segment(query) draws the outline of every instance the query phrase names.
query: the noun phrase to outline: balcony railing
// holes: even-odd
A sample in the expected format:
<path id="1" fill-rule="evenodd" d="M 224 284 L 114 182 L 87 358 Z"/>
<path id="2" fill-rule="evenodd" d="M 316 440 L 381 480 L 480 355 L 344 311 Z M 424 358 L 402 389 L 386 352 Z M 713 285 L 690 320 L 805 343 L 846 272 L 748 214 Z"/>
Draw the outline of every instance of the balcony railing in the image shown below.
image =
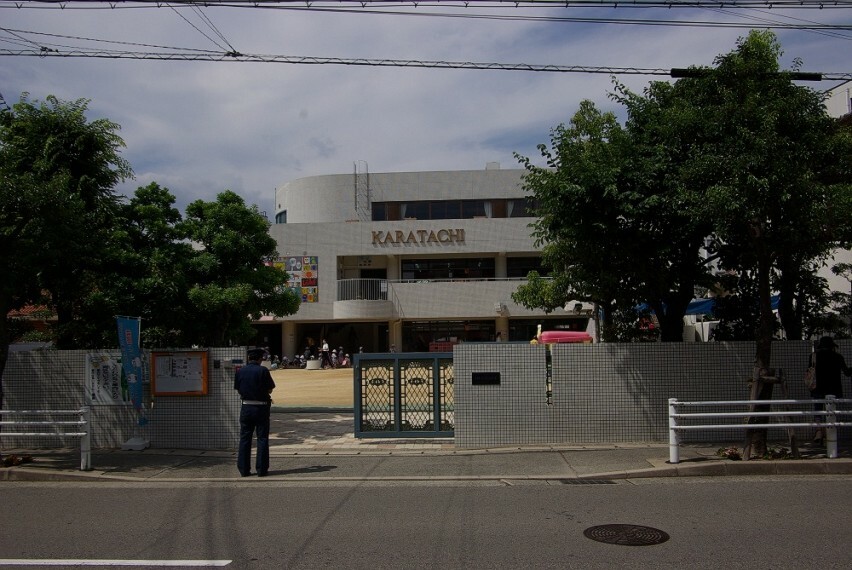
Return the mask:
<path id="1" fill-rule="evenodd" d="M 514 282 L 518 283 L 526 281 L 526 278 L 514 278 L 484 278 L 466 279 L 462 278 L 450 279 L 401 279 L 397 280 L 377 279 L 343 279 L 337 281 L 337 301 L 363 300 L 368 301 L 387 301 L 389 290 L 396 284 L 427 284 L 473 282 Z"/>
<path id="2" fill-rule="evenodd" d="M 388 281 L 385 279 L 344 279 L 337 282 L 337 301 L 363 300 L 368 301 L 388 301 Z"/>

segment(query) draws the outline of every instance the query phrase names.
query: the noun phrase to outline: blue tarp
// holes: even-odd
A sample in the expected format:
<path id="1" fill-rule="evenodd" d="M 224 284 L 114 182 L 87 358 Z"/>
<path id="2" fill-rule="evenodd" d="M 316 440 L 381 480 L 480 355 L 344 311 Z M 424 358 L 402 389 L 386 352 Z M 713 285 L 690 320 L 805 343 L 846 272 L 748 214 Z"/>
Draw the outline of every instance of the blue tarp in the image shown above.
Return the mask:
<path id="1" fill-rule="evenodd" d="M 702 298 L 691 301 L 684 315 L 693 315 L 706 314 L 713 315 L 715 307 L 715 298 L 710 298 L 708 299 Z M 780 296 L 774 294 L 771 298 L 771 305 L 773 310 L 777 310 Z M 640 312 L 648 311 L 653 312 L 651 308 L 648 304 L 642 304 L 636 307 L 636 310 Z"/>

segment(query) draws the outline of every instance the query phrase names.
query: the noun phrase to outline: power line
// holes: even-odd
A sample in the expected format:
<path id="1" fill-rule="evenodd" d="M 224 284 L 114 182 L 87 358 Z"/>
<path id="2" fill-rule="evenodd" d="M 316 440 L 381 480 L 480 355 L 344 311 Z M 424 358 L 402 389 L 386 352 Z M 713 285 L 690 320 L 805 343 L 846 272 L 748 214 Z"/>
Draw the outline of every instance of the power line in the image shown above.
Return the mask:
<path id="1" fill-rule="evenodd" d="M 611 0 L 498 0 L 489 1 L 437 0 L 428 1 L 410 0 L 327 0 L 323 1 L 307 0 L 225 0 L 219 1 L 175 0 L 168 2 L 161 0 L 111 0 L 107 2 L 95 2 L 80 0 L 1 0 L 0 4 L 16 8 L 32 7 L 62 9 L 90 9 L 110 10 L 126 8 L 162 8 L 176 5 L 214 7 L 261 8 L 266 9 L 299 7 L 305 10 L 332 10 L 340 8 L 347 10 L 356 9 L 369 13 L 376 7 L 398 8 L 405 7 L 421 10 L 435 7 L 469 9 L 474 7 L 492 9 L 523 9 L 538 8 L 545 9 L 585 7 L 606 8 L 739 8 L 761 7 L 766 8 L 828 9 L 852 7 L 852 0 L 631 0 L 627 1 Z"/>
<path id="2" fill-rule="evenodd" d="M 84 51 L 61 51 L 53 48 L 48 51 L 30 49 L 20 50 L 0 49 L 0 56 L 16 56 L 150 60 L 173 61 L 192 61 L 278 63 L 306 65 L 329 65 L 452 69 L 565 73 L 577 73 L 623 75 L 671 75 L 671 69 L 657 68 L 634 68 L 630 67 L 541 65 L 520 63 L 515 64 L 480 62 L 433 61 L 411 60 L 347 58 L 329 58 L 325 57 L 245 54 L 236 52 L 216 53 L 181 52 L 129 52 L 88 50 Z M 826 80 L 852 80 L 852 73 L 814 72 Z"/>

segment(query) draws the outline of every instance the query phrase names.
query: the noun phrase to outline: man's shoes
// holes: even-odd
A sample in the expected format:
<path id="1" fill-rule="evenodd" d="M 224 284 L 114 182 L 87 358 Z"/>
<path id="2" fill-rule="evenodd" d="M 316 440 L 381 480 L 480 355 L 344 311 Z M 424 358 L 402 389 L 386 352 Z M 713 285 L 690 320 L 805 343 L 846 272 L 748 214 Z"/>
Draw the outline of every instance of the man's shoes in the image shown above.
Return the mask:
<path id="1" fill-rule="evenodd" d="M 247 477 L 252 475 L 252 473 L 248 472 L 250 473 L 241 473 L 242 478 L 243 477 Z"/>
<path id="2" fill-rule="evenodd" d="M 266 472 L 264 472 L 260 473 L 260 472 L 256 475 L 259 477 L 265 477 L 269 474 Z"/>

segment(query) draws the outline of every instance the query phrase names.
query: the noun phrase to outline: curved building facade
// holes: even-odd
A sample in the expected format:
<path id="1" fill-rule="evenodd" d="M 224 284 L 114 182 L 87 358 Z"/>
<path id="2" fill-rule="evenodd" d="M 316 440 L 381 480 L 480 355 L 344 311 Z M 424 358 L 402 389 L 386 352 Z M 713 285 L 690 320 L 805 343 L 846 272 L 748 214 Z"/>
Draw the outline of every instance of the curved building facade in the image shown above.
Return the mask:
<path id="1" fill-rule="evenodd" d="M 541 272 L 539 252 L 531 235 L 531 205 L 522 187 L 523 169 L 503 170 L 491 163 L 485 170 L 330 175 L 309 177 L 290 182 L 276 189 L 276 216 L 270 232 L 278 244 L 279 262 L 288 273 L 288 283 L 303 299 L 297 314 L 282 317 L 272 316 L 254 324 L 259 332 L 257 342 L 267 345 L 272 353 L 292 356 L 319 345 L 323 339 L 349 353 L 364 352 L 451 350 L 453 343 L 504 340 L 529 342 L 540 323 L 546 329 L 588 330 L 592 307 L 575 304 L 549 313 L 526 309 L 510 299 L 531 269 Z"/>

